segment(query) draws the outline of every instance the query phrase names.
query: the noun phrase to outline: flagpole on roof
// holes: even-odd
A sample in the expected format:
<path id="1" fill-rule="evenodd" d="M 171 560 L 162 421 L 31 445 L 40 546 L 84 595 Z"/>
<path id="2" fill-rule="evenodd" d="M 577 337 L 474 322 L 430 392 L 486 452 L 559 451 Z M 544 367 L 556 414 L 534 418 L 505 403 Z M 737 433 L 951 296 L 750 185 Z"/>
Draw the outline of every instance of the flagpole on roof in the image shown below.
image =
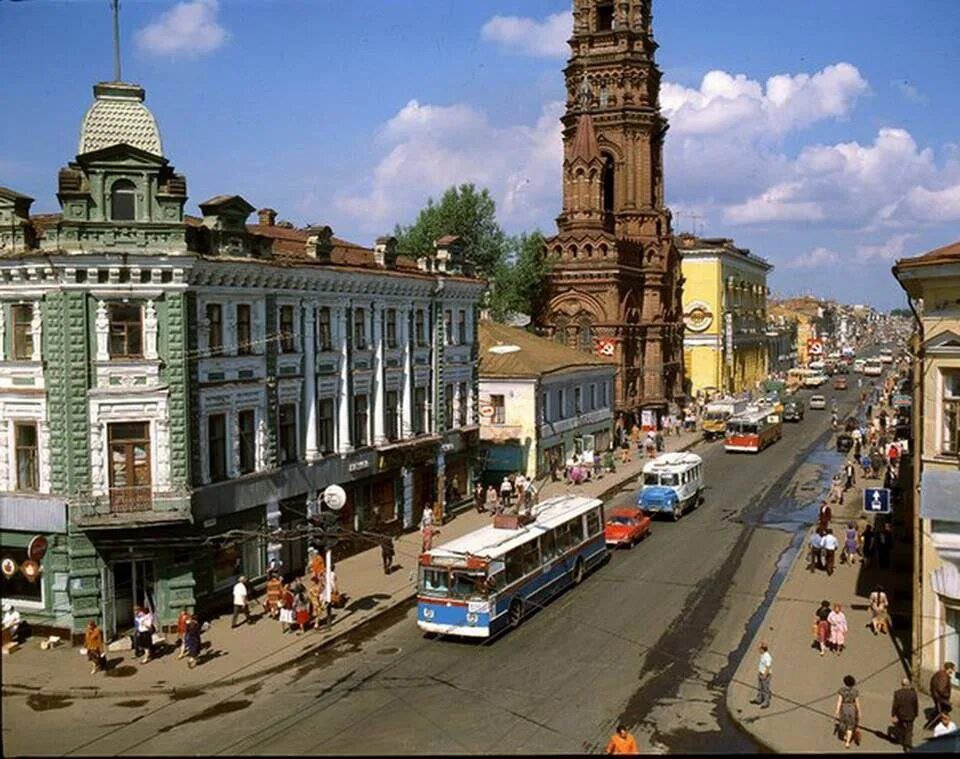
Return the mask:
<path id="1" fill-rule="evenodd" d="M 122 81 L 122 77 L 120 51 L 120 44 L 119 40 L 120 36 L 119 17 L 119 0 L 112 0 L 113 12 L 114 60 L 114 81 L 118 82 Z"/>

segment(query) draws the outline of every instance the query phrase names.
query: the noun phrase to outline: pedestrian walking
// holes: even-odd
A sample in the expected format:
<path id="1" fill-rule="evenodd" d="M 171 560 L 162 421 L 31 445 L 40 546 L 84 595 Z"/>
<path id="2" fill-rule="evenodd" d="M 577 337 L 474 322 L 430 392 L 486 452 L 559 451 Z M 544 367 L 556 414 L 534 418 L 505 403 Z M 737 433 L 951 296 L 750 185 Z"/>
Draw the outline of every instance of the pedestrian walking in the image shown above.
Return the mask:
<path id="1" fill-rule="evenodd" d="M 184 635 L 184 646 L 188 662 L 188 667 L 192 669 L 197 666 L 202 645 L 201 640 L 201 628 L 197 620 L 191 616 L 187 623 L 186 629 Z"/>
<path id="2" fill-rule="evenodd" d="M 655 441 L 656 452 L 663 452 L 664 448 L 664 438 L 663 433 L 659 430 L 657 430 L 654 437 Z"/>
<path id="3" fill-rule="evenodd" d="M 772 656 L 769 652 L 767 642 L 761 642 L 759 646 L 760 654 L 758 669 L 758 697 L 750 702 L 758 705 L 763 709 L 769 708 L 771 699 L 772 666 L 773 662 Z"/>
<path id="4" fill-rule="evenodd" d="M 890 555 L 893 545 L 893 539 L 892 524 L 889 522 L 884 522 L 876 537 L 879 569 L 887 569 L 890 565 Z"/>
<path id="5" fill-rule="evenodd" d="M 864 452 L 859 458 L 862 469 L 862 475 L 865 479 L 870 476 L 871 472 L 871 463 L 870 456 Z"/>
<path id="6" fill-rule="evenodd" d="M 233 587 L 233 613 L 231 625 L 232 630 L 237 626 L 237 618 L 242 611 L 244 617 L 244 622 L 249 624 L 248 590 L 246 586 L 246 577 L 242 575 L 238 579 L 237 583 Z"/>
<path id="7" fill-rule="evenodd" d="M 838 543 L 837 539 L 834 535 L 832 529 L 827 529 L 825 534 L 822 539 L 822 550 L 824 558 L 825 569 L 828 575 L 832 575 L 835 567 L 836 552 L 838 547 Z"/>
<path id="8" fill-rule="evenodd" d="M 499 513 L 499 499 L 496 488 L 491 484 L 486 491 L 486 511 L 494 513 Z"/>
<path id="9" fill-rule="evenodd" d="M 323 622 L 324 612 L 323 585 L 317 582 L 312 584 L 308 592 L 308 599 L 313 616 L 314 622 L 314 629 L 319 630 Z"/>
<path id="10" fill-rule="evenodd" d="M 101 671 L 105 670 L 105 664 L 104 643 L 102 633 L 95 621 L 91 619 L 88 622 L 84 635 L 84 646 L 86 650 L 86 655 L 91 664 L 91 676 Z"/>
<path id="11" fill-rule="evenodd" d="M 832 510 L 828 502 L 829 501 L 822 501 L 818 513 L 818 524 L 824 531 L 828 529 L 832 518 Z"/>
<path id="12" fill-rule="evenodd" d="M 846 617 L 839 603 L 835 603 L 832 610 L 828 616 L 827 620 L 830 626 L 830 642 L 832 650 L 839 656 L 845 647 L 845 637 L 848 631 L 848 625 Z"/>
<path id="13" fill-rule="evenodd" d="M 271 618 L 275 619 L 279 616 L 283 586 L 282 581 L 276 572 L 270 570 L 266 584 L 266 602 L 267 612 Z"/>
<path id="14" fill-rule="evenodd" d="M 504 476 L 500 486 L 500 493 L 501 509 L 510 509 L 513 492 L 513 485 L 508 476 Z"/>
<path id="15" fill-rule="evenodd" d="M 822 535 L 822 531 L 820 527 L 816 527 L 811 533 L 809 538 L 808 571 L 814 572 L 821 567 Z"/>
<path id="16" fill-rule="evenodd" d="M 841 556 L 841 563 L 848 563 L 855 566 L 858 554 L 859 544 L 859 533 L 853 521 L 848 521 L 844 535 L 844 544 Z"/>
<path id="17" fill-rule="evenodd" d="M 872 524 L 867 523 L 864 528 L 861 537 L 861 555 L 864 568 L 869 566 L 876 553 L 876 533 Z"/>
<path id="18" fill-rule="evenodd" d="M 310 577 L 313 582 L 319 582 L 325 574 L 325 560 L 320 551 L 314 549 L 309 564 L 309 573 Z"/>
<path id="19" fill-rule="evenodd" d="M 838 691 L 838 697 L 835 711 L 836 727 L 837 732 L 842 739 L 846 748 L 850 748 L 851 740 L 860 746 L 860 735 L 859 726 L 861 719 L 860 700 L 855 678 L 848 674 L 843 679 L 843 685 Z"/>
<path id="20" fill-rule="evenodd" d="M 390 536 L 385 535 L 381 537 L 379 542 L 380 546 L 382 563 L 385 575 L 391 574 L 395 551 L 393 542 Z"/>
<path id="21" fill-rule="evenodd" d="M 599 477 L 602 472 L 602 464 L 601 455 L 599 451 L 594 451 L 593 456 L 593 473 L 595 477 Z"/>
<path id="22" fill-rule="evenodd" d="M 426 553 L 432 550 L 433 538 L 441 532 L 433 527 L 432 521 L 430 524 L 426 524 L 421 528 L 422 544 L 422 553 Z"/>
<path id="23" fill-rule="evenodd" d="M 656 448 L 656 442 L 655 437 L 652 431 L 648 431 L 644 439 L 645 458 L 652 458 L 655 456 Z"/>
<path id="24" fill-rule="evenodd" d="M 301 587 L 295 595 L 293 608 L 294 612 L 295 622 L 298 627 L 297 634 L 300 635 L 306 631 L 306 627 L 310 620 L 310 607 L 309 602 Z"/>
<path id="25" fill-rule="evenodd" d="M 889 627 L 889 600 L 882 586 L 878 584 L 869 597 L 870 608 L 871 612 L 871 625 L 874 635 L 883 634 L 887 634 Z"/>
<path id="26" fill-rule="evenodd" d="M 909 678 L 905 677 L 901 679 L 901 687 L 893 693 L 891 712 L 892 727 L 888 734 L 890 738 L 903 747 L 904 751 L 910 751 L 913 746 L 913 732 L 914 722 L 919 714 L 919 709 L 917 692 L 912 686 Z"/>
<path id="27" fill-rule="evenodd" d="M 850 489 L 853 485 L 855 481 L 855 468 L 853 462 L 848 459 L 845 465 L 844 469 L 845 481 L 844 490 Z"/>
<path id="28" fill-rule="evenodd" d="M 639 753 L 633 735 L 629 733 L 623 724 L 619 724 L 615 733 L 611 738 L 607 745 L 606 750 L 606 754 L 630 754 L 634 755 Z"/>
<path id="29" fill-rule="evenodd" d="M 285 633 L 295 625 L 294 608 L 294 594 L 289 584 L 284 586 L 282 591 L 279 618 L 281 626 L 281 632 Z"/>
<path id="30" fill-rule="evenodd" d="M 475 486 L 474 491 L 474 503 L 477 513 L 482 513 L 485 509 L 486 494 L 482 482 L 478 481 Z"/>
<path id="31" fill-rule="evenodd" d="M 140 651 L 144 651 L 144 656 L 140 663 L 145 664 L 153 657 L 153 643 L 152 636 L 155 631 L 153 614 L 147 609 L 143 607 L 139 607 L 135 617 L 135 627 L 137 639 L 137 649 L 136 656 L 140 656 Z"/>
<path id="32" fill-rule="evenodd" d="M 955 663 L 948 661 L 931 677 L 929 689 L 935 711 L 933 717 L 926 723 L 925 728 L 930 729 L 936 724 L 942 714 L 951 712 L 951 701 L 952 679 L 956 670 Z"/>
<path id="33" fill-rule="evenodd" d="M 621 457 L 621 463 L 626 464 L 630 462 L 630 444 L 628 438 L 624 436 L 620 445 Z"/>
<path id="34" fill-rule="evenodd" d="M 615 473 L 616 469 L 614 451 L 612 445 L 605 451 L 603 465 L 606 471 L 610 473 Z"/>
<path id="35" fill-rule="evenodd" d="M 956 724 L 952 720 L 948 711 L 944 711 L 939 716 L 939 721 L 935 726 L 933 732 L 933 737 L 937 738 L 946 735 L 957 733 L 958 729 Z"/>
<path id="36" fill-rule="evenodd" d="M 186 655 L 185 650 L 185 642 L 184 637 L 186 630 L 187 624 L 191 616 L 189 612 L 185 609 L 182 609 L 178 616 L 177 623 L 178 642 L 181 650 L 176 658 L 181 659 Z"/>
<path id="37" fill-rule="evenodd" d="M 824 656 L 829 645 L 830 629 L 829 616 L 831 612 L 830 603 L 828 600 L 823 600 L 815 613 L 814 627 L 816 643 L 819 650 L 819 655 Z"/>

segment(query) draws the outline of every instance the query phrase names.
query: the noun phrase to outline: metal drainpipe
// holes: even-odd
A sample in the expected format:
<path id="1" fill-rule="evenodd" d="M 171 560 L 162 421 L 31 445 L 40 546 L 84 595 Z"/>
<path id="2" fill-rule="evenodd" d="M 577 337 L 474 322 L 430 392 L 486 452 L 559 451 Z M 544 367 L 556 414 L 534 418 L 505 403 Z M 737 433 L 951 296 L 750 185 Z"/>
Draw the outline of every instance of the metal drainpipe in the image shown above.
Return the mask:
<path id="1" fill-rule="evenodd" d="M 908 304 L 913 314 L 917 327 L 917 331 L 914 336 L 912 378 L 915 404 L 912 410 L 912 424 L 914 445 L 912 475 L 913 499 L 913 522 L 912 527 L 914 542 L 914 580 L 912 612 L 913 631 L 911 663 L 911 674 L 915 688 L 921 688 L 921 665 L 923 646 L 923 561 L 923 544 L 922 522 L 920 515 L 921 495 L 920 484 L 922 465 L 923 441 L 921 420 L 923 416 L 923 374 L 922 369 L 923 347 L 923 324 L 914 306 L 913 299 L 908 295 Z"/>

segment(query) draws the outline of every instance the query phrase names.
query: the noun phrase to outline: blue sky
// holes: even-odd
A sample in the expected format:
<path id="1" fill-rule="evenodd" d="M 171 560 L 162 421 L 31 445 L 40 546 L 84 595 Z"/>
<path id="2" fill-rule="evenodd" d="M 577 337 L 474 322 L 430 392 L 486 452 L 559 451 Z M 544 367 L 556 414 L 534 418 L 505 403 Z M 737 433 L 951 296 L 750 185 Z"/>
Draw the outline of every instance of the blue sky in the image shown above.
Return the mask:
<path id="1" fill-rule="evenodd" d="M 188 179 L 191 207 L 217 193 L 240 193 L 256 206 L 270 205 L 295 223 L 325 222 L 340 236 L 365 243 L 413 217 L 425 200 L 454 182 L 471 181 L 491 188 L 506 230 L 552 229 L 561 204 L 559 128 L 570 4 L 565 0 L 363 0 L 200 0 L 140 2 L 122 2 L 124 79 L 141 83 L 162 130 L 166 155 Z M 960 1 L 801 0 L 660 0 L 654 4 L 654 24 L 665 85 L 660 100 L 671 125 L 666 148 L 667 198 L 685 232 L 695 221 L 703 235 L 728 236 L 774 263 L 773 289 L 782 294 L 804 291 L 891 308 L 903 299 L 888 270 L 896 257 L 921 253 L 960 238 L 960 86 Z M 56 210 L 56 171 L 73 157 L 81 118 L 92 99 L 91 84 L 112 78 L 111 24 L 108 0 L 0 2 L 0 49 L 6 62 L 4 119 L 0 119 L 0 183 L 36 197 L 35 212 Z"/>

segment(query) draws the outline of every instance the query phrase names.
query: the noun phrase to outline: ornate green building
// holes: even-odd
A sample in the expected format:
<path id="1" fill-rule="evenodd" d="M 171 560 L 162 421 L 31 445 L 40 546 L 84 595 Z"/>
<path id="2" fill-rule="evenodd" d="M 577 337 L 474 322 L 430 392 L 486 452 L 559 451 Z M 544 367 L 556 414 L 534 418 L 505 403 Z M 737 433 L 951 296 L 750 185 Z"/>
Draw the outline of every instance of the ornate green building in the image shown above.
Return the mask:
<path id="1" fill-rule="evenodd" d="M 112 636 L 127 629 L 135 604 L 154 607 L 163 623 L 172 623 L 181 608 L 210 608 L 221 602 L 238 573 L 261 578 L 269 561 L 291 572 L 304 564 L 305 544 L 269 542 L 269 531 L 301 521 L 324 486 L 339 482 L 349 493 L 343 523 L 357 538 L 342 550 L 366 548 L 363 532 L 396 532 L 413 527 L 423 507 L 455 508 L 469 495 L 477 452 L 476 318 L 483 282 L 471 276 L 457 238 L 443 238 L 417 262 L 397 255 L 390 237 L 370 249 L 335 238 L 328 227 L 294 228 L 263 208 L 255 225 L 246 223 L 255 208 L 239 196 L 221 195 L 200 203 L 202 217 L 185 216 L 186 182 L 164 156 L 160 132 L 138 85 L 113 82 L 94 86 L 95 101 L 83 119 L 77 157 L 58 173 L 59 214 L 30 215 L 31 198 L 0 187 L 0 550 L 18 569 L 2 579 L 4 593 L 34 625 L 78 632 L 93 618 Z M 45 535 L 50 545 L 39 581 L 30 583 L 20 571 L 32 536 Z"/>

